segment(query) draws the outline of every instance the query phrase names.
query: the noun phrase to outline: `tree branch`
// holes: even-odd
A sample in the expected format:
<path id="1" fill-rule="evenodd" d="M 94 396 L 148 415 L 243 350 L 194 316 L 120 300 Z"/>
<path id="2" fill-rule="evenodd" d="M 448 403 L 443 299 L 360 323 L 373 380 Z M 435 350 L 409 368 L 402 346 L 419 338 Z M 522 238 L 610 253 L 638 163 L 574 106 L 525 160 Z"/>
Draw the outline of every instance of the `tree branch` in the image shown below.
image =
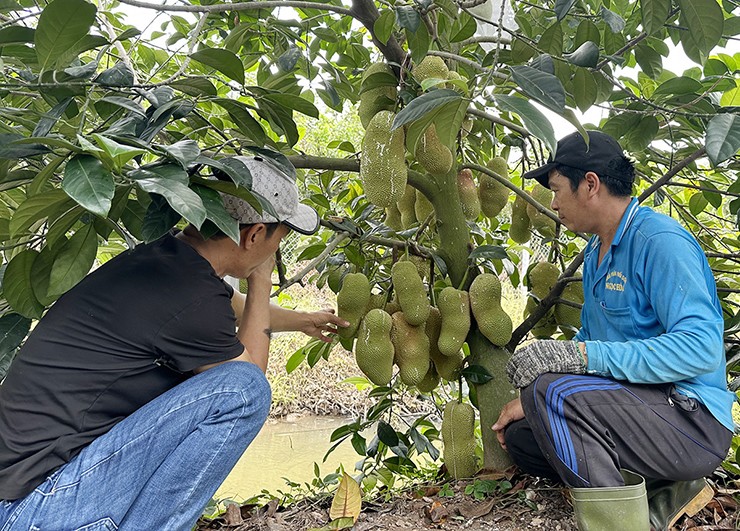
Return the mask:
<path id="1" fill-rule="evenodd" d="M 241 11 L 263 9 L 271 9 L 287 7 L 324 10 L 347 16 L 353 16 L 349 9 L 328 4 L 321 4 L 308 1 L 286 0 L 274 0 L 205 5 L 170 5 L 156 4 L 134 0 L 120 0 L 121 3 L 137 7 L 164 12 L 183 12 L 206 13 L 215 13 L 229 11 Z"/>
<path id="2" fill-rule="evenodd" d="M 292 155 L 287 157 L 294 167 L 303 169 L 326 170 L 330 170 L 352 172 L 359 172 L 360 166 L 360 161 L 356 158 L 341 158 L 313 156 L 303 154 L 299 155 Z"/>
<path id="3" fill-rule="evenodd" d="M 642 203 L 646 199 L 665 184 L 673 177 L 693 162 L 704 155 L 706 151 L 704 147 L 702 147 L 671 168 L 668 172 L 649 187 L 638 196 L 638 202 Z"/>
<path id="4" fill-rule="evenodd" d="M 301 282 L 304 277 L 319 264 L 325 260 L 341 243 L 350 237 L 349 233 L 345 232 L 336 233 L 332 240 L 327 245 L 320 255 L 312 260 L 303 268 L 289 279 L 286 279 L 285 282 L 280 284 L 280 286 L 272 296 L 276 296 L 294 284 Z"/>
<path id="5" fill-rule="evenodd" d="M 352 0 L 352 6 L 347 14 L 358 20 L 365 26 L 372 38 L 375 45 L 389 62 L 397 64 L 394 68 L 398 75 L 400 72 L 400 67 L 405 61 L 406 53 L 392 35 L 384 45 L 376 36 L 374 30 L 375 21 L 379 18 L 380 14 L 375 4 L 372 0 Z"/>
<path id="6" fill-rule="evenodd" d="M 529 137 L 530 133 L 524 128 L 512 122 L 480 110 L 472 106 L 468 108 L 467 113 L 490 121 L 504 126 L 520 134 L 525 137 Z"/>

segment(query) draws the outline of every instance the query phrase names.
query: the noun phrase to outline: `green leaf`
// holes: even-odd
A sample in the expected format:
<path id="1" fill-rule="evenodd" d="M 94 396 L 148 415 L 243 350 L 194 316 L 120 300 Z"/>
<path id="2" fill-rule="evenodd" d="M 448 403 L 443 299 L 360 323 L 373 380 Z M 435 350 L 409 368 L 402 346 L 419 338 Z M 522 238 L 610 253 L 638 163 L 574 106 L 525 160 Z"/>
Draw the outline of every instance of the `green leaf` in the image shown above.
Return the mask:
<path id="1" fill-rule="evenodd" d="M 239 228 L 239 223 L 225 210 L 220 194 L 215 190 L 202 186 L 194 185 L 192 188 L 198 195 L 201 199 L 207 214 L 207 219 L 211 220 L 221 231 L 238 244 L 240 239 Z"/>
<path id="2" fill-rule="evenodd" d="M 649 35 L 651 35 L 661 29 L 667 20 L 671 6 L 671 0 L 640 0 L 641 9 L 642 25 L 645 32 Z"/>
<path id="3" fill-rule="evenodd" d="M 312 103 L 300 97 L 288 94 L 273 94 L 275 93 L 262 96 L 262 98 L 272 101 L 286 108 L 294 110 L 317 119 L 319 118 L 319 111 Z"/>
<path id="4" fill-rule="evenodd" d="M 398 435 L 394 429 L 386 422 L 382 420 L 378 422 L 377 434 L 380 441 L 390 448 L 398 445 L 399 441 Z"/>
<path id="5" fill-rule="evenodd" d="M 296 65 L 301 58 L 302 54 L 301 50 L 297 47 L 293 46 L 287 50 L 279 57 L 277 61 L 279 69 L 283 72 L 289 72 L 293 71 Z"/>
<path id="6" fill-rule="evenodd" d="M 62 184 L 62 189 L 79 204 L 88 210 L 102 217 L 108 214 L 115 191 L 114 179 L 111 173 L 105 169 L 99 160 L 89 155 L 77 155 L 67 162 L 64 172 L 64 178 Z"/>
<path id="7" fill-rule="evenodd" d="M 31 320 L 17 313 L 10 313 L 0 317 L 0 357 L 13 353 L 19 346 L 30 330 Z M 0 380 L 4 377 L 0 374 Z"/>
<path id="8" fill-rule="evenodd" d="M 610 28 L 613 33 L 620 33 L 624 30 L 625 26 L 625 22 L 623 18 L 616 13 L 602 6 L 600 11 L 600 15 Z"/>
<path id="9" fill-rule="evenodd" d="M 453 43 L 460 42 L 474 35 L 477 29 L 477 24 L 476 19 L 471 16 L 467 13 L 461 12 L 452 29 L 452 35 L 449 42 Z"/>
<path id="10" fill-rule="evenodd" d="M 189 78 L 187 79 L 183 79 L 172 82 L 169 86 L 184 93 L 194 97 L 205 96 L 217 96 L 217 89 L 207 78 Z"/>
<path id="11" fill-rule="evenodd" d="M 729 90 L 722 95 L 720 99 L 720 105 L 723 107 L 740 107 L 740 87 L 736 87 L 730 90 Z"/>
<path id="12" fill-rule="evenodd" d="M 637 46 L 635 50 L 635 59 L 647 76 L 653 79 L 657 79 L 663 70 L 662 57 L 660 54 L 647 44 L 644 43 Z"/>
<path id="13" fill-rule="evenodd" d="M 690 77 L 681 76 L 669 79 L 659 85 L 654 92 L 652 96 L 667 95 L 678 95 L 698 93 L 702 90 L 702 83 Z"/>
<path id="14" fill-rule="evenodd" d="M 83 279 L 90 270 L 94 262 L 97 250 L 97 234 L 91 224 L 79 230 L 68 240 L 61 245 L 55 256 L 49 279 L 48 296 L 54 298 L 65 293 Z"/>
<path id="15" fill-rule="evenodd" d="M 528 131 L 544 142 L 553 154 L 555 151 L 557 142 L 553 128 L 551 124 L 545 115 L 525 99 L 519 97 L 507 95 L 496 95 L 495 99 L 501 110 L 518 114 L 521 118 Z"/>
<path id="16" fill-rule="evenodd" d="M 146 242 L 150 242 L 159 238 L 165 234 L 180 221 L 181 217 L 169 204 L 165 198 L 157 194 L 151 195 L 151 201 L 146 211 L 140 228 L 142 239 Z M 134 229 L 137 229 L 138 218 L 131 216 L 127 216 Z M 139 214 L 135 212 L 131 213 L 135 215 Z M 140 203 L 134 203 L 136 206 Z"/>
<path id="17" fill-rule="evenodd" d="M 463 97 L 454 90 L 446 89 L 440 89 L 423 94 L 413 100 L 400 112 L 396 116 L 391 130 L 397 129 L 422 118 L 439 107 L 448 103 L 460 101 Z"/>
<path id="18" fill-rule="evenodd" d="M 305 360 L 306 356 L 305 350 L 302 348 L 292 354 L 286 363 L 286 373 L 290 374 Z"/>
<path id="19" fill-rule="evenodd" d="M 648 146 L 656 137 L 659 129 L 659 122 L 654 116 L 645 116 L 640 120 L 639 125 L 631 130 L 626 136 L 630 151 L 637 152 L 645 150 Z"/>
<path id="20" fill-rule="evenodd" d="M 32 133 L 32 137 L 43 137 L 49 134 L 50 131 L 73 101 L 73 98 L 69 97 L 64 99 L 61 101 L 51 109 L 43 114 Z"/>
<path id="21" fill-rule="evenodd" d="M 19 43 L 30 43 L 34 41 L 35 30 L 24 26 L 12 25 L 4 28 L 0 29 L 0 45 Z"/>
<path id="22" fill-rule="evenodd" d="M 34 280 L 31 275 L 32 265 L 39 253 L 35 250 L 27 249 L 14 256 L 5 269 L 3 277 L 3 296 L 14 311 L 30 319 L 39 319 L 44 309 L 33 293 L 33 287 Z"/>
<path id="23" fill-rule="evenodd" d="M 135 80 L 134 72 L 131 69 L 125 62 L 120 62 L 112 67 L 100 73 L 95 79 L 99 83 L 105 86 L 116 87 L 129 87 L 133 85 Z"/>
<path id="24" fill-rule="evenodd" d="M 396 16 L 398 23 L 401 28 L 409 30 L 411 33 L 415 33 L 421 25 L 421 18 L 418 12 L 412 6 L 401 6 L 396 8 Z"/>
<path id="25" fill-rule="evenodd" d="M 146 114 L 143 108 L 137 103 L 127 98 L 116 96 L 108 96 L 100 99 L 99 101 L 107 102 L 132 112 L 146 118 Z"/>
<path id="26" fill-rule="evenodd" d="M 511 66 L 512 76 L 516 84 L 527 94 L 555 112 L 562 113 L 565 107 L 565 91 L 560 81 L 556 76 L 549 74 L 537 69 L 522 65 L 522 66 Z"/>
<path id="27" fill-rule="evenodd" d="M 690 31 L 682 32 L 682 41 L 685 36 L 691 39 L 702 54 L 706 55 L 718 44 L 722 36 L 724 18 L 722 9 L 716 0 L 677 0 L 681 12 L 680 16 L 684 26 L 688 27 Z"/>
<path id="28" fill-rule="evenodd" d="M 223 49 L 203 47 L 198 51 L 190 55 L 191 58 L 213 68 L 222 73 L 231 79 L 243 85 L 244 83 L 244 67 L 240 59 L 233 52 Z"/>
<path id="29" fill-rule="evenodd" d="M 150 193 L 159 194 L 165 198 L 172 208 L 198 229 L 206 219 L 207 212 L 199 195 L 192 190 L 186 185 L 179 181 L 163 178 L 154 177 L 152 178 L 137 180 L 137 184 L 144 190 Z"/>
<path id="30" fill-rule="evenodd" d="M 574 51 L 568 54 L 564 54 L 564 58 L 571 63 L 577 66 L 592 68 L 597 65 L 599 57 L 599 50 L 598 45 L 591 41 L 586 41 Z"/>
<path id="31" fill-rule="evenodd" d="M 554 11 L 556 15 L 558 21 L 560 21 L 567 15 L 569 11 L 575 3 L 575 0 L 556 0 Z"/>
<path id="32" fill-rule="evenodd" d="M 579 109 L 584 112 L 594 105 L 598 97 L 598 85 L 592 72 L 584 68 L 577 68 L 573 78 L 573 96 Z"/>
<path id="33" fill-rule="evenodd" d="M 740 149 L 740 116 L 729 113 L 722 113 L 712 118 L 707 125 L 706 134 L 706 150 L 709 157 L 715 166 L 735 155 Z"/>
<path id="34" fill-rule="evenodd" d="M 597 26 L 591 20 L 585 19 L 579 23 L 576 33 L 574 44 L 575 46 L 579 46 L 587 41 L 591 41 L 599 45 L 601 41 L 601 34 Z"/>
<path id="35" fill-rule="evenodd" d="M 494 245 L 480 245 L 469 254 L 469 260 L 473 261 L 480 258 L 494 260 L 499 260 L 508 259 L 508 255 L 506 251 L 503 247 Z"/>
<path id="36" fill-rule="evenodd" d="M 27 229 L 34 223 L 47 217 L 62 205 L 67 202 L 73 205 L 73 200 L 61 189 L 53 189 L 48 191 L 31 196 L 21 203 L 10 220 L 9 229 L 11 236 L 16 236 Z"/>
<path id="37" fill-rule="evenodd" d="M 173 144 L 157 146 L 162 150 L 171 158 L 179 162 L 183 169 L 185 169 L 200 156 L 200 149 L 197 142 L 193 140 L 183 140 Z"/>
<path id="38" fill-rule="evenodd" d="M 121 169 L 127 163 L 136 156 L 141 155 L 147 152 L 146 150 L 121 144 L 101 134 L 93 133 L 92 136 L 98 145 L 110 158 L 116 168 Z"/>
<path id="39" fill-rule="evenodd" d="M 36 53 L 41 71 L 54 67 L 57 59 L 66 54 L 68 50 L 76 48 L 79 41 L 87 36 L 90 28 L 94 21 L 97 10 L 95 6 L 83 0 L 54 0 L 43 9 L 39 18 L 34 37 Z"/>
<path id="40" fill-rule="evenodd" d="M 239 101 L 222 98 L 217 98 L 212 101 L 225 109 L 240 131 L 249 138 L 262 146 L 267 140 L 266 134 L 262 126 L 250 113 L 247 106 Z"/>
<path id="41" fill-rule="evenodd" d="M 461 371 L 462 376 L 471 384 L 484 384 L 492 380 L 493 377 L 486 368 L 480 365 L 469 365 Z"/>
<path id="42" fill-rule="evenodd" d="M 418 64 L 427 54 L 431 45 L 431 37 L 427 28 L 426 25 L 421 25 L 415 32 L 408 29 L 405 30 L 408 45 L 412 58 L 413 62 Z"/>
<path id="43" fill-rule="evenodd" d="M 380 42 L 385 45 L 389 40 L 394 28 L 396 19 L 396 15 L 393 10 L 385 9 L 380 11 L 380 16 L 375 21 L 373 26 L 375 35 Z"/>
<path id="44" fill-rule="evenodd" d="M 708 204 L 708 200 L 706 198 L 703 193 L 694 193 L 689 200 L 689 209 L 692 215 L 696 216 L 704 211 L 704 210 Z"/>

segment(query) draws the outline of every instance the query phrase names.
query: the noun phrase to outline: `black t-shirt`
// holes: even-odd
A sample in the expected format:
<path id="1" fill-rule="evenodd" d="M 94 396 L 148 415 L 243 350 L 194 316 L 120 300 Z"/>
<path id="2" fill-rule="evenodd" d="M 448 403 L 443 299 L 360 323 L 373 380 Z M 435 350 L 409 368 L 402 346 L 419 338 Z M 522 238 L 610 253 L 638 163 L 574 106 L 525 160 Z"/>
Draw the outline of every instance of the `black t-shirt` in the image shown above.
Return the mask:
<path id="1" fill-rule="evenodd" d="M 26 496 L 54 470 L 74 457 L 87 445 L 137 409 L 190 376 L 192 370 L 202 365 L 231 359 L 241 354 L 244 348 L 236 336 L 234 315 L 230 302 L 233 291 L 216 274 L 210 264 L 190 246 L 168 234 L 160 240 L 121 254 L 93 272 L 56 302 L 38 324 L 14 361 L 0 389 L 0 499 L 12 500 Z"/>

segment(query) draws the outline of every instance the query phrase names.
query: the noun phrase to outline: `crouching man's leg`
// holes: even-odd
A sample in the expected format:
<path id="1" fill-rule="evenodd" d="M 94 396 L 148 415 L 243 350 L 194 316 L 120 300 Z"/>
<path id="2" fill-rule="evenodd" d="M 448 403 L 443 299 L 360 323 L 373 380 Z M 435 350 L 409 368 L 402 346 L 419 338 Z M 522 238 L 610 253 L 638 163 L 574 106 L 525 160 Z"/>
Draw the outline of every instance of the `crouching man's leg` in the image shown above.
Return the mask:
<path id="1" fill-rule="evenodd" d="M 271 396 L 269 385 L 262 371 L 254 364 L 243 362 L 229 362 L 198 374 L 145 405 L 92 443 L 24 499 L 13 502 L 17 507 L 1 531 L 18 529 L 73 530 L 95 524 L 94 529 L 148 530 L 189 531 L 206 504 L 261 428 L 269 411 Z"/>

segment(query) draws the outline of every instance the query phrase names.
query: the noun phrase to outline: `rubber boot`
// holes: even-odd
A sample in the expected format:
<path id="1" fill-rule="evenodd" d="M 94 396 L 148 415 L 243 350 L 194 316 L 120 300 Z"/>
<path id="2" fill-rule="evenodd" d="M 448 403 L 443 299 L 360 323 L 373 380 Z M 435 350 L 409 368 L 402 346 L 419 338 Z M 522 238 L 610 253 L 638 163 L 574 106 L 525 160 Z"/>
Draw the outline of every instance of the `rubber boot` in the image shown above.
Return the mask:
<path id="1" fill-rule="evenodd" d="M 668 531 L 682 515 L 692 516 L 701 510 L 713 498 L 714 492 L 703 477 L 697 480 L 685 481 L 655 480 L 647 480 L 646 486 L 650 513 L 650 523 L 654 531 Z"/>
<path id="2" fill-rule="evenodd" d="M 576 520 L 579 531 L 608 531 L 612 530 L 649 531 L 650 527 L 648 507 L 644 477 L 626 470 L 620 470 L 625 482 L 625 486 L 608 487 L 571 488 Z"/>

